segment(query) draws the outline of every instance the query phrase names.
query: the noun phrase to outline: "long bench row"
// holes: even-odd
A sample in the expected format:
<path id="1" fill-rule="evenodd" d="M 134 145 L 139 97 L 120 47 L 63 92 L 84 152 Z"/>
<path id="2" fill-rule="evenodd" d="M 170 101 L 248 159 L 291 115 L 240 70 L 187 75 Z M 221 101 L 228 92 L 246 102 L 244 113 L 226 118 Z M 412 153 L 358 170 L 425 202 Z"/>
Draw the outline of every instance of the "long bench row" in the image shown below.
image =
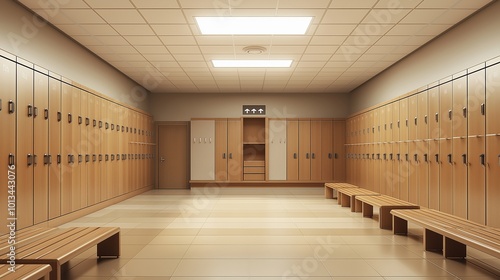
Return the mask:
<path id="1" fill-rule="evenodd" d="M 345 183 L 325 183 L 325 198 L 338 198 L 338 203 L 344 207 L 350 207 L 352 212 L 362 212 L 364 217 L 373 217 L 373 207 L 378 207 L 380 228 L 385 229 L 392 229 L 394 234 L 403 235 L 408 235 L 408 222 L 421 226 L 424 230 L 424 249 L 428 251 L 435 251 L 442 252 L 445 258 L 466 258 L 466 247 L 469 246 L 498 258 L 500 257 L 500 229 L 483 225 L 446 213 L 426 208 L 422 209 L 417 205 L 389 196 L 380 194 Z"/>

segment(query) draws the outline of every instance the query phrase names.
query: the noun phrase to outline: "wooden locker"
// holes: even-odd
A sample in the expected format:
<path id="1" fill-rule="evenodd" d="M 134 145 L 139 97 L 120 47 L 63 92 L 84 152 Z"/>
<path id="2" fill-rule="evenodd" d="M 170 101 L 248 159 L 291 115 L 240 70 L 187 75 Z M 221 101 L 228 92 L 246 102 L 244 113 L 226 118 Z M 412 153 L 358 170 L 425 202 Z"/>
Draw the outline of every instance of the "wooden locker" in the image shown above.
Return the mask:
<path id="1" fill-rule="evenodd" d="M 453 193 L 453 214 L 463 218 L 467 218 L 467 179 L 468 175 L 467 168 L 468 161 L 467 148 L 467 137 L 458 137 L 453 139 L 453 145 L 452 143 L 453 153 L 452 157 L 453 163 Z"/>
<path id="2" fill-rule="evenodd" d="M 100 101 L 101 114 L 98 123 L 99 130 L 101 142 L 101 150 L 98 159 L 101 170 L 102 170 L 100 182 L 101 186 L 100 191 L 100 195 L 101 201 L 105 201 L 109 198 L 108 193 L 109 186 L 108 185 L 108 177 L 110 176 L 108 149 L 109 141 L 107 125 L 108 123 L 108 101 L 101 98 Z M 131 169 L 130 175 L 133 176 L 135 173 L 135 169 Z"/>
<path id="3" fill-rule="evenodd" d="M 48 220 L 49 200 L 49 120 L 49 82 L 47 74 L 43 74 L 37 71 L 34 71 L 34 135 L 36 139 L 34 142 L 34 155 L 35 159 L 34 164 L 34 225 Z"/>
<path id="4" fill-rule="evenodd" d="M 392 129 L 392 174 L 393 178 L 392 183 L 392 196 L 398 198 L 400 197 L 399 186 L 401 182 L 399 170 L 400 160 L 399 162 L 400 154 L 400 143 L 399 145 L 400 137 L 401 124 L 400 119 L 400 105 L 401 101 L 397 101 L 392 104 L 392 119 L 391 123 Z"/>
<path id="5" fill-rule="evenodd" d="M 333 175 L 333 180 L 337 182 L 346 182 L 346 152 L 345 148 L 346 140 L 346 122 L 342 120 L 334 120 L 333 123 L 333 170 L 334 168 Z"/>
<path id="6" fill-rule="evenodd" d="M 88 204 L 88 168 L 90 160 L 89 152 L 90 146 L 89 148 L 88 130 L 90 125 L 90 121 L 88 117 L 88 94 L 86 91 L 80 90 L 80 103 L 79 101 L 80 108 L 79 121 L 80 137 L 79 148 L 81 157 L 79 158 L 80 180 L 80 208 L 85 208 Z"/>
<path id="7" fill-rule="evenodd" d="M 62 116 L 61 139 L 61 148 L 62 146 L 61 155 L 61 201 L 60 205 L 61 209 L 61 216 L 72 211 L 72 188 L 73 174 L 72 170 L 74 165 L 75 157 L 72 147 L 73 143 L 72 122 L 74 122 L 74 118 L 72 98 L 72 91 L 71 86 L 65 83 L 62 83 L 61 90 L 61 106 Z"/>
<path id="8" fill-rule="evenodd" d="M 287 181 L 298 181 L 299 177 L 298 178 L 299 170 L 299 160 L 298 156 L 299 150 L 299 137 L 298 139 L 299 132 L 298 119 L 287 119 Z"/>
<path id="9" fill-rule="evenodd" d="M 299 134 L 298 147 L 299 175 L 298 177 L 299 181 L 307 181 L 311 180 L 311 121 L 308 119 L 300 119 L 298 122 L 298 136 Z"/>
<path id="10" fill-rule="evenodd" d="M 373 140 L 372 152 L 371 156 L 372 160 L 371 161 L 373 168 L 372 179 L 369 184 L 368 189 L 376 192 L 380 191 L 380 158 L 381 160 L 380 153 L 380 143 L 381 139 L 380 126 L 381 121 L 380 120 L 380 109 L 374 109 L 373 112 L 372 126 Z"/>
<path id="11" fill-rule="evenodd" d="M 397 159 L 401 157 L 400 154 L 400 144 L 397 140 L 395 142 L 391 144 L 392 148 L 392 159 L 391 176 L 390 195 L 396 198 L 400 198 L 400 186 L 401 182 L 400 165 L 400 160 Z"/>
<path id="12" fill-rule="evenodd" d="M 74 161 L 72 167 L 72 182 L 70 186 L 72 190 L 72 200 L 71 204 L 72 208 L 71 210 L 74 211 L 78 210 L 82 208 L 82 197 L 81 199 L 82 192 L 81 183 L 82 170 L 81 166 L 83 159 L 81 152 L 82 145 L 81 144 L 81 124 L 83 123 L 83 119 L 81 119 L 81 97 L 80 89 L 73 86 L 71 86 L 72 115 L 73 119 L 71 125 L 72 140 L 71 147 L 72 153 L 74 156 Z"/>
<path id="13" fill-rule="evenodd" d="M 463 76 L 453 80 L 452 86 L 453 98 L 452 124 L 453 130 L 453 137 L 467 137 L 467 76 Z"/>
<path id="14" fill-rule="evenodd" d="M 33 116 L 34 112 L 33 103 L 33 70 L 18 63 L 17 68 L 17 154 L 16 176 L 17 180 L 17 205 L 22 205 L 22 207 L 17 207 L 17 213 L 18 217 L 17 224 L 17 228 L 20 229 L 33 225 L 34 221 L 34 170 L 33 166 L 34 164 L 33 147 L 34 143 L 33 132 Z"/>
<path id="15" fill-rule="evenodd" d="M 90 124 L 88 128 L 88 145 L 89 149 L 88 154 L 89 154 L 88 171 L 88 193 L 87 197 L 88 205 L 90 206 L 100 202 L 100 171 L 98 157 L 100 150 L 101 139 L 100 138 L 100 133 L 98 124 L 99 118 L 100 105 L 98 97 L 92 94 L 88 94 L 88 116 Z"/>
<path id="16" fill-rule="evenodd" d="M 268 144 L 269 149 L 268 156 L 268 180 L 287 180 L 287 121 L 284 119 L 270 119 L 268 123 Z"/>
<path id="17" fill-rule="evenodd" d="M 430 159 L 429 154 L 429 127 L 430 119 L 428 115 L 428 106 L 429 104 L 428 91 L 424 91 L 418 94 L 418 105 L 417 114 L 418 118 L 417 127 L 417 152 L 419 160 L 417 165 L 418 199 L 418 204 L 427 208 L 429 204 L 429 163 Z"/>
<path id="18" fill-rule="evenodd" d="M 229 181 L 243 181 L 243 141 L 242 137 L 243 133 L 242 128 L 242 122 L 240 118 L 234 118 L 232 119 L 228 119 L 228 141 L 227 139 L 228 147 L 228 163 L 227 176 Z"/>
<path id="19" fill-rule="evenodd" d="M 453 135 L 453 84 L 451 81 L 447 81 L 440 85 L 439 88 L 439 136 L 437 136 L 441 139 L 450 139 Z"/>
<path id="20" fill-rule="evenodd" d="M 499 188 L 500 177 L 500 110 L 497 109 L 500 108 L 500 64 L 496 64 L 486 69 L 486 102 L 487 106 L 486 111 L 486 132 L 487 136 L 486 141 L 486 154 L 487 158 L 486 171 L 486 207 L 486 224 L 495 227 L 500 228 L 500 219 L 498 214 L 500 211 L 500 186 Z"/>
<path id="21" fill-rule="evenodd" d="M 119 176 L 118 169 L 118 162 L 116 158 L 116 154 L 118 153 L 118 136 L 116 132 L 116 125 L 118 117 L 118 108 L 116 103 L 110 101 L 108 106 L 109 113 L 108 118 L 109 122 L 108 137 L 109 141 L 108 145 L 109 161 L 109 167 L 111 176 L 108 177 L 108 196 L 109 194 L 111 199 L 119 195 L 118 176 Z M 142 165 L 139 168 L 139 173 L 142 173 Z M 141 147 L 140 143 L 138 146 Z"/>
<path id="22" fill-rule="evenodd" d="M 432 139 L 428 141 L 429 147 L 428 163 L 429 171 L 429 185 L 428 200 L 429 204 L 428 207 L 434 209 L 439 210 L 440 194 L 440 170 L 441 166 L 440 159 L 440 143 L 439 139 Z"/>
<path id="23" fill-rule="evenodd" d="M 61 162 L 62 158 L 61 153 L 61 126 L 62 122 L 61 101 L 61 81 L 53 77 L 49 77 L 49 160 L 49 214 L 48 218 L 51 219 L 55 218 L 61 215 Z"/>
<path id="24" fill-rule="evenodd" d="M 321 173 L 322 169 L 323 152 L 322 149 L 322 120 L 311 120 L 310 125 L 310 142 L 311 140 L 310 146 L 311 158 L 310 163 L 311 161 L 310 172 L 310 180 L 315 181 L 321 181 L 322 175 Z"/>
<path id="25" fill-rule="evenodd" d="M 227 125 L 227 119 L 216 119 L 215 122 L 215 172 L 216 172 L 215 176 L 215 180 L 220 181 L 227 181 L 228 179 L 227 173 L 228 167 L 227 156 L 228 158 L 227 151 L 228 132 Z"/>
<path id="26" fill-rule="evenodd" d="M 454 188 L 453 183 L 454 179 L 453 174 L 454 169 L 453 154 L 453 140 L 447 139 L 442 138 L 439 142 L 439 160 L 440 164 L 439 189 L 439 210 L 447 213 L 452 214 L 453 212 L 453 206 L 454 202 L 453 197 Z"/>
<path id="27" fill-rule="evenodd" d="M 419 153 L 418 152 L 417 139 L 418 126 L 417 128 L 418 120 L 418 95 L 411 95 L 408 100 L 408 119 L 407 123 L 408 127 L 408 138 L 410 141 L 408 148 L 409 163 L 408 170 L 408 198 L 409 202 L 418 204 L 418 173 L 417 173 L 419 161 L 418 160 Z"/>
<path id="28" fill-rule="evenodd" d="M 468 186 L 467 190 L 468 206 L 468 219 L 478 223 L 486 224 L 486 193 L 485 144 L 485 131 L 486 127 L 485 108 L 485 94 L 486 90 L 485 85 L 485 71 L 484 69 L 468 75 L 468 132 L 469 136 L 468 143 L 468 159 L 469 163 L 468 170 Z"/>
<path id="29" fill-rule="evenodd" d="M 215 120 L 191 120 L 191 180 L 215 180 L 215 146 L 214 142 L 215 134 Z"/>
<path id="30" fill-rule="evenodd" d="M 409 174 L 411 170 L 410 165 L 409 144 L 405 141 L 401 141 L 399 147 L 400 145 L 400 165 L 399 172 L 400 184 L 399 188 L 400 194 L 399 198 L 406 201 L 409 201 Z"/>
<path id="31" fill-rule="evenodd" d="M 14 217 L 9 215 L 8 210 L 12 205 L 8 204 L 16 199 L 9 198 L 8 196 L 15 195 L 16 187 L 15 175 L 18 175 L 15 169 L 16 157 L 16 101 L 16 66 L 15 62 L 1 56 L 0 57 L 0 130 L 2 132 L 0 150 L 0 168 L 3 172 L 0 172 L 0 179 L 2 183 L 2 191 L 4 192 L 0 197 L 0 203 L 4 208 L 0 213 L 0 219 L 5 222 Z M 0 228 L 0 234 L 6 234 L 10 231 L 4 226 Z"/>

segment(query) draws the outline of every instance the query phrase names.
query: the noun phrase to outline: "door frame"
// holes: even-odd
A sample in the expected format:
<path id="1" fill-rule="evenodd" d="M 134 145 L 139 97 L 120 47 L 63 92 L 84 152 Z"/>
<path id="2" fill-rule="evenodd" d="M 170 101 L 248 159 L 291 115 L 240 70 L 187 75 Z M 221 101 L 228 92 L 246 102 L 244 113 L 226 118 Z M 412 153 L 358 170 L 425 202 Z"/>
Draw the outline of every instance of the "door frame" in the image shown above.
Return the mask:
<path id="1" fill-rule="evenodd" d="M 190 141 L 189 143 L 190 135 L 190 121 L 154 121 L 154 127 L 155 135 L 157 146 L 156 144 L 155 154 L 156 152 L 154 167 L 154 173 L 155 178 L 154 183 L 154 189 L 159 189 L 159 163 L 158 165 L 159 159 L 159 149 L 160 143 L 159 134 L 159 130 L 161 126 L 172 125 L 185 125 L 187 129 L 187 137 L 188 141 L 187 146 L 188 147 L 187 152 L 186 168 L 187 174 L 187 178 L 190 178 Z M 188 179 L 189 188 L 190 190 L 191 186 Z"/>

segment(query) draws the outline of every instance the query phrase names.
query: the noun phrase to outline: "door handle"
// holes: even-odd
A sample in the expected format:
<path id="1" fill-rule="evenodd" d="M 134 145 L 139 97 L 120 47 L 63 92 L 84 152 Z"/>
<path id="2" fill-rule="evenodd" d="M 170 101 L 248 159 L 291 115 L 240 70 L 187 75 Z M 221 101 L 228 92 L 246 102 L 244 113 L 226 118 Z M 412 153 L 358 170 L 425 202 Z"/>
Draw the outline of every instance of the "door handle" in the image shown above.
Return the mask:
<path id="1" fill-rule="evenodd" d="M 311 156 L 312 159 L 315 159 L 315 153 L 312 153 Z"/>
<path id="2" fill-rule="evenodd" d="M 338 153 L 335 153 L 334 156 L 335 159 L 338 159 Z"/>
<path id="3" fill-rule="evenodd" d="M 294 153 L 293 156 L 294 159 L 297 159 L 297 153 Z"/>
<path id="4" fill-rule="evenodd" d="M 165 162 L 165 158 L 163 157 L 161 157 L 160 160 L 161 163 Z"/>
<path id="5" fill-rule="evenodd" d="M 306 153 L 306 159 L 309 159 L 309 153 Z"/>
<path id="6" fill-rule="evenodd" d="M 33 165 L 33 155 L 31 154 L 27 154 L 27 165 L 29 166 Z"/>
<path id="7" fill-rule="evenodd" d="M 62 159 L 60 154 L 58 154 L 57 157 L 57 164 L 61 164 Z"/>
<path id="8" fill-rule="evenodd" d="M 44 119 L 47 120 L 49 119 L 49 110 L 48 109 L 44 109 Z"/>
<path id="9" fill-rule="evenodd" d="M 48 165 L 52 163 L 51 160 L 51 156 L 46 154 L 44 156 L 44 164 L 47 165 Z"/>
<path id="10" fill-rule="evenodd" d="M 68 113 L 68 123 L 72 123 L 72 114 L 70 113 Z"/>
<path id="11" fill-rule="evenodd" d="M 38 115 L 38 111 L 39 113 L 38 107 L 32 107 L 34 108 L 33 111 L 33 116 L 36 118 Z"/>
<path id="12" fill-rule="evenodd" d="M 222 159 L 226 159 L 226 153 L 223 153 L 222 155 Z"/>
<path id="13" fill-rule="evenodd" d="M 485 113 L 485 105 L 483 102 L 481 105 L 481 113 L 484 117 Z"/>
<path id="14" fill-rule="evenodd" d="M 418 163 L 418 154 L 414 154 L 414 161 Z"/>
<path id="15" fill-rule="evenodd" d="M 81 116 L 78 116 L 78 123 L 79 125 L 82 124 L 83 120 Z"/>
<path id="16" fill-rule="evenodd" d="M 8 110 L 9 114 L 13 114 L 15 111 L 15 103 L 11 100 L 9 100 L 8 107 L 9 107 Z"/>
<path id="17" fill-rule="evenodd" d="M 449 120 L 452 120 L 452 110 L 449 110 L 448 112 L 448 116 Z"/>
<path id="18" fill-rule="evenodd" d="M 485 154 L 481 154 L 480 157 L 480 161 L 481 165 L 485 166 Z"/>
<path id="19" fill-rule="evenodd" d="M 406 153 L 405 156 L 406 161 L 408 162 L 409 160 L 409 154 Z"/>
<path id="20" fill-rule="evenodd" d="M 415 117 L 414 120 L 414 124 L 417 125 L 417 117 Z"/>
<path id="21" fill-rule="evenodd" d="M 27 112 L 28 117 L 32 117 L 33 115 L 33 107 L 30 103 L 28 106 L 28 114 Z"/>
<path id="22" fill-rule="evenodd" d="M 389 155 L 389 158 L 392 162 L 393 158 L 393 154 L 391 152 Z"/>
<path id="23" fill-rule="evenodd" d="M 428 121 L 428 117 L 426 114 L 424 117 L 424 121 L 427 125 Z"/>
<path id="24" fill-rule="evenodd" d="M 435 121 L 438 122 L 439 122 L 439 113 L 436 113 L 435 116 Z"/>
<path id="25" fill-rule="evenodd" d="M 427 162 L 428 162 L 428 154 L 424 154 L 424 161 Z"/>
<path id="26" fill-rule="evenodd" d="M 57 112 L 57 121 L 60 122 L 61 122 L 62 118 L 62 113 L 61 112 Z"/>
<path id="27" fill-rule="evenodd" d="M 462 160 L 464 165 L 467 165 L 467 155 L 466 154 L 462 154 Z"/>
<path id="28" fill-rule="evenodd" d="M 466 118 L 467 118 L 467 108 L 465 107 L 462 108 L 463 113 L 463 117 Z"/>
<path id="29" fill-rule="evenodd" d="M 400 153 L 398 153 L 397 156 L 397 160 L 400 161 L 401 159 Z"/>
<path id="30" fill-rule="evenodd" d="M 14 155 L 10 153 L 9 156 L 9 165 L 15 165 L 15 157 Z M 500 155 L 499 158 L 500 160 Z"/>
<path id="31" fill-rule="evenodd" d="M 436 163 L 439 163 L 439 154 L 435 154 L 435 159 Z"/>
<path id="32" fill-rule="evenodd" d="M 229 153 L 229 159 L 233 159 L 233 154 L 231 153 Z"/>
<path id="33" fill-rule="evenodd" d="M 328 153 L 328 158 L 331 159 L 332 159 L 333 156 L 332 153 Z"/>
<path id="34" fill-rule="evenodd" d="M 447 156 L 448 160 L 448 163 L 451 164 L 452 164 L 452 154 L 448 154 Z"/>

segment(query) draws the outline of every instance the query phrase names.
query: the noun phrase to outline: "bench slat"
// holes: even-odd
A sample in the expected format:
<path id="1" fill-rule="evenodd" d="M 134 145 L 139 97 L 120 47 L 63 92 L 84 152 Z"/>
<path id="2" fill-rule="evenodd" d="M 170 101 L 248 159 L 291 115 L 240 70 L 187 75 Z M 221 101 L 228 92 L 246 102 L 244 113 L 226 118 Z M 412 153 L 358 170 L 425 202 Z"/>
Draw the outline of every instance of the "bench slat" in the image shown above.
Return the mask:
<path id="1" fill-rule="evenodd" d="M 51 266 L 47 264 L 43 264 L 37 265 L 33 264 L 25 265 L 20 264 L 16 265 L 15 272 L 8 271 L 8 265 L 0 265 L 0 279 L 11 280 L 26 280 L 31 279 L 35 280 L 42 279 L 47 279 L 51 271 Z"/>

